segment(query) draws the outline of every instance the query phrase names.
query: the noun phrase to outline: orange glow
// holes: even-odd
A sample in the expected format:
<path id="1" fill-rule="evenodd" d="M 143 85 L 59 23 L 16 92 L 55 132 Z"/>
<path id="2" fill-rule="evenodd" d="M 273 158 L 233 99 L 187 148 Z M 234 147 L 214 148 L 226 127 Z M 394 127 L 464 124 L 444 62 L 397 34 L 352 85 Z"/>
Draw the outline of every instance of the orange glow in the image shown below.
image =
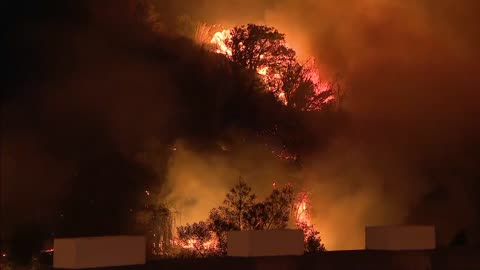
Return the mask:
<path id="1" fill-rule="evenodd" d="M 261 75 L 266 76 L 267 74 L 268 67 L 261 67 L 263 68 L 259 68 L 257 71 L 257 73 Z"/>
<path id="2" fill-rule="evenodd" d="M 294 206 L 295 208 L 295 215 L 296 223 L 299 224 L 304 224 L 308 226 L 312 225 L 311 217 L 309 211 L 310 211 L 309 206 L 309 200 L 307 192 L 303 192 L 298 194 L 297 200 Z"/>
<path id="3" fill-rule="evenodd" d="M 198 242 L 198 240 L 193 239 L 189 239 L 186 244 L 182 245 L 182 247 L 186 249 L 195 250 Z M 216 244 L 217 244 L 215 240 L 209 240 L 202 244 L 201 247 L 208 250 L 208 249 L 212 249 L 215 248 Z"/>
<path id="4" fill-rule="evenodd" d="M 285 106 L 289 105 L 287 95 L 282 89 L 283 82 L 282 81 L 282 74 L 275 73 L 270 71 L 268 66 L 262 66 L 257 68 L 257 72 L 263 81 L 268 85 L 267 90 L 273 92 L 280 102 L 281 101 Z M 314 90 L 314 95 L 317 96 L 330 89 L 332 83 L 326 82 L 321 80 L 320 71 L 315 63 L 315 59 L 313 57 L 303 65 L 304 69 L 305 77 L 313 82 Z M 216 53 L 222 54 L 231 59 L 233 54 L 232 50 L 228 45 L 229 41 L 231 38 L 231 30 L 225 29 L 214 34 L 210 42 L 213 46 Z M 322 104 L 328 103 L 335 99 L 335 96 L 331 96 L 326 99 L 321 101 L 323 103 L 317 104 L 318 102 L 313 97 L 307 109 L 305 110 L 317 110 L 321 108 Z M 264 55 L 260 55 L 260 59 L 264 59 Z"/>
<path id="5" fill-rule="evenodd" d="M 304 65 L 304 69 L 306 73 L 306 77 L 309 79 L 314 83 L 315 87 L 315 94 L 319 94 L 324 92 L 330 89 L 331 87 L 331 83 L 326 81 L 322 81 L 320 77 L 320 71 L 318 67 L 315 62 L 316 61 L 314 57 L 311 57 Z"/>
<path id="6" fill-rule="evenodd" d="M 227 46 L 227 42 L 231 37 L 230 30 L 227 29 L 222 31 L 216 32 L 210 42 L 216 46 L 216 52 L 220 54 L 223 54 L 228 56 L 232 56 L 232 50 Z"/>
<path id="7" fill-rule="evenodd" d="M 286 96 L 285 91 L 284 93 L 283 91 L 279 93 L 278 96 L 279 101 L 281 101 L 284 105 L 288 105 L 288 99 L 287 101 Z"/>
<path id="8" fill-rule="evenodd" d="M 202 250 L 207 251 L 213 251 L 217 249 L 218 245 L 218 240 L 215 238 L 212 239 L 202 243 L 198 243 L 198 239 L 189 239 L 185 241 L 174 240 L 173 243 L 178 246 L 184 249 L 186 249 L 192 251 L 198 251 Z"/>

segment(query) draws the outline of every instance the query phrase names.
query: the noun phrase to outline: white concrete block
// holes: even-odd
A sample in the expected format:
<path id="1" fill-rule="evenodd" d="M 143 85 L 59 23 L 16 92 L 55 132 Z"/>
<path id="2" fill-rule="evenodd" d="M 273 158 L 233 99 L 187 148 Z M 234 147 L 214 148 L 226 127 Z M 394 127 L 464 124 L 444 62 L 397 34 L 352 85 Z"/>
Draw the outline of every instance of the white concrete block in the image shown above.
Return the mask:
<path id="1" fill-rule="evenodd" d="M 304 255 L 304 238 L 302 230 L 259 230 L 257 231 L 232 231 L 227 233 L 227 252 L 228 256 L 243 257 L 278 256 L 299 255 Z"/>
<path id="2" fill-rule="evenodd" d="M 366 240 L 366 249 L 373 250 L 428 250 L 435 249 L 436 244 L 435 227 L 433 226 L 409 225 L 398 225 L 396 226 L 370 226 L 366 227 L 365 242 Z"/>
<path id="3" fill-rule="evenodd" d="M 68 238 L 54 239 L 53 267 L 63 269 L 80 269 L 102 267 L 124 266 L 131 265 L 138 265 L 145 264 L 146 258 L 146 241 L 144 236 L 106 236 L 104 237 Z"/>

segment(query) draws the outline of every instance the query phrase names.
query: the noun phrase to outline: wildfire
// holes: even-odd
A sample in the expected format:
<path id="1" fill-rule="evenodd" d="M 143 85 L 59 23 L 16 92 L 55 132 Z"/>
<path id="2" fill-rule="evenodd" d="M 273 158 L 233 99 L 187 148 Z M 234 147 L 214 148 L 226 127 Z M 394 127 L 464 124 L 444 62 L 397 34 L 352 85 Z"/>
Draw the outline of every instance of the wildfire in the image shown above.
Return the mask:
<path id="1" fill-rule="evenodd" d="M 309 211 L 309 202 L 308 193 L 304 192 L 302 192 L 298 194 L 296 202 L 294 206 L 295 213 L 295 217 L 297 224 L 304 224 L 308 226 L 312 225 L 311 217 Z"/>
<path id="2" fill-rule="evenodd" d="M 263 68 L 259 68 L 257 71 L 257 73 L 261 75 L 266 76 L 267 74 L 268 67 L 261 67 Z"/>
<path id="3" fill-rule="evenodd" d="M 330 89 L 331 87 L 331 83 L 326 81 L 322 81 L 320 77 L 320 71 L 315 62 L 315 58 L 311 57 L 304 65 L 304 69 L 306 73 L 306 77 L 310 79 L 314 84 L 316 86 L 315 89 L 315 94 L 319 94 L 324 92 Z"/>
<path id="4" fill-rule="evenodd" d="M 217 46 L 216 52 L 220 54 L 224 54 L 230 57 L 232 56 L 232 51 L 227 45 L 227 41 L 231 38 L 231 34 L 230 30 L 226 29 L 228 30 L 223 30 L 215 33 L 213 37 L 210 42 L 215 45 Z"/>
<path id="5" fill-rule="evenodd" d="M 273 92 L 279 100 L 286 106 L 288 103 L 287 94 L 281 89 L 283 84 L 282 79 L 282 75 L 271 71 L 268 66 L 260 66 L 256 70 L 261 79 L 267 84 L 267 90 Z M 314 84 L 314 95 L 320 96 L 319 95 L 331 89 L 332 85 L 328 82 L 322 81 L 320 77 L 320 72 L 315 64 L 315 60 L 313 57 L 303 65 L 306 79 L 307 78 Z M 231 58 L 233 54 L 232 50 L 228 45 L 228 43 L 231 38 L 231 29 L 225 29 L 214 34 L 210 42 L 213 46 L 216 53 L 225 55 L 226 57 Z M 336 98 L 334 96 L 330 96 L 319 104 L 313 100 L 310 105 L 306 110 L 316 110 L 320 108 L 323 103 L 327 103 Z M 264 59 L 265 55 L 260 55 L 260 59 Z"/>
<path id="6" fill-rule="evenodd" d="M 187 249 L 191 250 L 195 250 L 199 248 L 198 245 L 198 240 L 192 239 L 188 239 L 186 244 L 181 245 L 181 247 Z M 217 241 L 213 239 L 200 244 L 200 248 L 207 250 L 209 250 L 214 249 L 217 245 Z"/>

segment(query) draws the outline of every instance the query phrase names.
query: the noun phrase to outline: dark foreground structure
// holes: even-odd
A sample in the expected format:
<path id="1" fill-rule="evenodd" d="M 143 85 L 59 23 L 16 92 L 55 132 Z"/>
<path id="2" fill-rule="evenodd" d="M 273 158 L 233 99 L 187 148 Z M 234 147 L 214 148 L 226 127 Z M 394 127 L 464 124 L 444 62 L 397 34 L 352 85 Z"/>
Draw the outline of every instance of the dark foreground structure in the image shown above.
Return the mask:
<path id="1" fill-rule="evenodd" d="M 336 251 L 300 256 L 245 258 L 224 257 L 216 258 L 192 259 L 170 259 L 151 261 L 145 265 L 139 266 L 108 268 L 102 268 L 107 270 L 159 270 L 163 269 L 176 270 L 214 270 L 218 269 L 233 270 L 308 270 L 316 269 L 327 270 L 429 270 L 480 270 L 480 249 L 444 249 L 446 250 L 424 251 L 370 251 L 366 250 L 352 251 Z"/>

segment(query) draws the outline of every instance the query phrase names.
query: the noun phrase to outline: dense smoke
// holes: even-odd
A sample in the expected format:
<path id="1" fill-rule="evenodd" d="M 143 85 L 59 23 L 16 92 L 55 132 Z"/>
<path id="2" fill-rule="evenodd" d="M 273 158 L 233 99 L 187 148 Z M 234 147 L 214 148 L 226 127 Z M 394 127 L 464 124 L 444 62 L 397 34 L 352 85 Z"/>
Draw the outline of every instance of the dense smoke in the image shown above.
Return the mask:
<path id="1" fill-rule="evenodd" d="M 474 74 L 478 65 L 473 60 L 477 57 L 478 30 L 474 29 L 475 21 L 473 11 L 477 3 L 473 1 L 464 1 L 453 8 L 445 1 L 436 2 L 364 1 L 304 1 L 300 4 L 294 1 L 270 1 L 250 3 L 246 1 L 220 1 L 219 3 L 204 5 L 198 16 L 208 19 L 213 18 L 227 25 L 244 23 L 248 20 L 272 25 L 286 33 L 291 45 L 302 55 L 314 55 L 329 75 L 341 74 L 349 89 L 349 97 L 346 105 L 353 118 L 353 125 L 344 138 L 338 138 L 342 147 L 333 146 L 328 155 L 319 152 L 320 160 L 328 164 L 334 162 L 340 168 L 349 168 L 353 162 L 360 173 L 376 172 L 371 178 L 354 175 L 346 176 L 342 181 L 354 186 L 358 180 L 365 186 L 377 189 L 371 207 L 360 208 L 361 216 L 348 221 L 343 220 L 319 222 L 336 227 L 346 221 L 345 231 L 356 231 L 357 239 L 349 244 L 340 244 L 338 248 L 361 247 L 361 227 L 366 223 L 393 223 L 405 221 L 406 216 L 412 222 L 435 223 L 441 232 L 439 236 L 440 243 L 446 243 L 455 231 L 463 227 L 471 227 L 475 209 L 470 191 L 476 174 L 470 164 L 476 157 L 475 150 L 471 149 L 475 135 L 478 131 L 474 117 L 478 111 L 475 91 L 480 83 Z M 334 207 L 336 215 L 341 216 L 350 210 L 355 209 L 357 192 L 351 193 L 344 191 L 343 195 L 351 201 L 351 205 Z M 447 219 L 449 211 L 434 211 L 438 207 L 447 207 L 455 212 L 458 223 L 451 226 L 440 221 Z M 461 181 L 453 180 L 452 171 L 462 171 Z M 376 211 L 381 204 L 393 205 L 389 211 Z M 332 200 L 327 205 L 341 204 L 343 199 Z M 347 154 L 353 149 L 359 159 L 354 159 Z M 329 186 L 341 187 L 337 180 Z M 224 10 L 237 10 L 225 16 Z M 365 159 L 371 160 L 370 164 L 362 166 Z M 367 190 L 364 194 L 365 198 L 371 198 Z M 446 164 L 450 165 L 450 169 L 441 169 Z M 390 186 L 385 192 L 381 185 Z M 408 191 L 399 193 L 397 188 Z M 361 205 L 364 200 L 357 201 Z"/>
<path id="2" fill-rule="evenodd" d="M 258 142 L 252 140 L 247 143 L 240 143 L 232 144 L 227 148 L 223 143 L 219 143 L 217 150 L 206 152 L 191 151 L 186 144 L 178 142 L 174 152 L 170 158 L 167 176 L 167 183 L 164 190 L 167 200 L 180 214 L 178 223 L 183 224 L 195 222 L 206 219 L 211 209 L 218 206 L 223 202 L 225 194 L 241 179 L 249 184 L 260 198 L 271 192 L 273 182 L 280 184 L 285 184 L 289 181 L 294 183 L 296 178 L 293 171 L 289 169 L 288 163 L 272 155 L 268 148 Z"/>
<path id="3" fill-rule="evenodd" d="M 473 200 L 474 180 L 478 174 L 471 165 L 478 157 L 477 145 L 478 125 L 475 117 L 478 113 L 478 88 L 480 82 L 474 72 L 478 69 L 478 30 L 474 27 L 478 22 L 474 12 L 478 7 L 477 1 L 462 1 L 453 5 L 447 1 L 301 1 L 233 1 L 193 1 L 187 4 L 177 1 L 174 7 L 177 12 L 191 15 L 202 21 L 222 24 L 229 27 L 250 22 L 272 25 L 287 34 L 287 42 L 303 57 L 315 56 L 327 76 L 334 79 L 337 74 L 347 86 L 349 95 L 345 105 L 352 118 L 352 126 L 325 152 L 316 152 L 307 163 L 311 165 L 303 170 L 304 181 L 314 187 L 318 222 L 329 248 L 359 248 L 363 246 L 362 233 L 364 224 L 415 222 L 436 224 L 439 231 L 439 244 L 446 244 L 458 229 L 474 227 L 478 203 Z M 449 221 L 452 214 L 455 213 L 454 224 Z"/>
<path id="4" fill-rule="evenodd" d="M 474 165 L 479 158 L 478 139 L 478 64 L 478 21 L 475 17 L 479 3 L 468 0 L 449 5 L 447 1 L 407 1 L 379 0 L 305 1 L 275 0 L 253 1 L 170 1 L 152 0 L 162 7 L 166 31 L 175 32 L 175 16 L 188 15 L 199 21 L 230 26 L 249 23 L 266 23 L 286 33 L 288 43 L 303 57 L 315 56 L 327 78 L 339 76 L 349 91 L 345 106 L 352 123 L 330 140 L 327 147 L 309 149 L 303 159 L 303 167 L 299 168 L 268 154 L 269 150 L 249 132 L 227 136 L 229 144 L 219 140 L 220 129 L 228 130 L 232 124 L 208 97 L 224 98 L 215 91 L 230 87 L 228 80 L 209 84 L 221 75 L 187 41 L 153 38 L 132 26 L 135 15 L 130 5 L 116 4 L 75 4 L 67 8 L 54 1 L 60 11 L 74 16 L 35 18 L 22 29 L 24 36 L 11 46 L 37 44 L 33 58 L 26 61 L 24 52 L 16 47 L 10 61 L 15 62 L 21 83 L 14 81 L 16 90 L 4 116 L 9 135 L 3 137 L 4 156 L 2 178 L 16 179 L 6 182 L 8 197 L 29 198 L 7 204 L 11 209 L 23 204 L 25 213 L 34 213 L 34 206 L 40 204 L 57 205 L 54 217 L 61 211 L 60 203 L 79 190 L 87 195 L 77 203 L 83 204 L 102 199 L 102 195 L 89 190 L 101 179 L 117 179 L 118 196 L 141 196 L 143 189 L 158 188 L 173 205 L 181 210 L 181 223 L 204 219 L 209 210 L 220 202 L 228 189 L 241 175 L 262 195 L 268 191 L 273 181 L 290 182 L 312 191 L 314 219 L 328 249 L 362 248 L 364 225 L 411 222 L 437 225 L 440 244 L 447 244 L 458 229 L 473 228 L 479 219 L 476 180 L 479 174 Z M 198 95 L 198 89 L 211 89 L 218 94 Z M 323 137 L 323 128 L 311 123 L 311 129 Z M 106 167 L 98 165 L 113 159 L 118 161 Z M 89 174 L 77 176 L 79 171 L 94 171 Z M 255 119 L 253 112 L 242 121 Z M 114 205 L 99 209 L 99 215 Z M 241 122 L 233 125 L 246 128 Z M 193 83 L 184 82 L 187 76 Z M 135 206 L 116 205 L 125 208 Z"/>

